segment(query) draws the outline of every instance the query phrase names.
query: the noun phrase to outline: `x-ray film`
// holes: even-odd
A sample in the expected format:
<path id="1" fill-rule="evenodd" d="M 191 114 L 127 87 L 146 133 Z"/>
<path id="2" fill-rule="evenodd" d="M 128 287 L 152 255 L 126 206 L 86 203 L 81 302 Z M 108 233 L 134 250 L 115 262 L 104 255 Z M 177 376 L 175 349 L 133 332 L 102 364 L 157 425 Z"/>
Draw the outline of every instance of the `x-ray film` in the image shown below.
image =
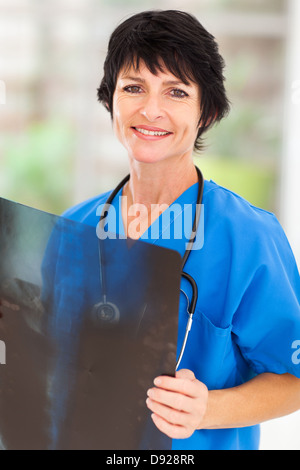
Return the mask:
<path id="1" fill-rule="evenodd" d="M 147 391 L 156 376 L 163 374 L 173 375 L 175 371 L 181 263 L 181 256 L 176 252 L 141 241 L 111 237 L 101 240 L 97 237 L 95 228 L 2 199 L 0 201 L 0 449 L 108 449 L 171 449 L 171 441 L 154 426 L 145 403 Z"/>

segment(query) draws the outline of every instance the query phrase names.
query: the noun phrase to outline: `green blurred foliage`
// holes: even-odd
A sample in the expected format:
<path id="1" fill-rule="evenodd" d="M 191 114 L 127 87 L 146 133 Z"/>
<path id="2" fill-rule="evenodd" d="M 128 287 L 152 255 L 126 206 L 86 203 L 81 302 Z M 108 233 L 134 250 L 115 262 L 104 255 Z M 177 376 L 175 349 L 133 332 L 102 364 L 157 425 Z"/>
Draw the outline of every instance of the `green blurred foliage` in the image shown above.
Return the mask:
<path id="1" fill-rule="evenodd" d="M 266 114 L 264 109 L 256 103 L 244 103 L 237 107 L 219 124 L 209 131 L 206 140 L 208 153 L 222 156 L 226 158 L 233 157 L 239 160 L 247 159 L 258 164 L 270 160 L 274 160 L 279 155 L 281 142 L 281 135 L 276 122 L 277 118 Z"/>
<path id="2" fill-rule="evenodd" d="M 234 157 L 238 159 L 243 159 L 248 158 L 252 161 L 257 161 L 259 166 L 261 160 L 277 159 L 280 153 L 281 143 L 281 116 L 273 112 L 272 105 L 273 105 L 271 95 L 263 98 L 251 90 L 251 80 L 253 80 L 253 76 L 260 77 L 260 65 L 258 56 L 253 52 L 245 54 L 242 49 L 241 52 L 227 60 L 226 73 L 226 84 L 227 94 L 231 105 L 231 109 L 229 115 L 213 128 L 209 132 L 207 136 L 208 147 L 207 151 L 214 155 L 220 155 L 226 157 Z"/>
<path id="3" fill-rule="evenodd" d="M 195 163 L 201 170 L 205 179 L 212 180 L 221 186 L 225 187 L 245 198 L 253 205 L 269 211 L 275 211 L 275 196 L 274 191 L 276 180 L 276 170 L 273 165 L 258 165 L 248 160 L 238 160 L 230 157 L 226 158 L 214 157 L 195 157 Z"/>
<path id="4" fill-rule="evenodd" d="M 74 146 L 74 133 L 69 125 L 64 122 L 53 120 L 55 121 L 33 122 L 18 136 L 6 136 L 2 145 L 2 157 L 0 161 L 0 178 L 1 196 L 39 209 L 58 214 L 67 206 L 70 205 L 73 185 L 74 164 L 72 157 Z"/>
<path id="5" fill-rule="evenodd" d="M 203 171 L 206 178 L 213 180 L 217 183 L 243 196 L 254 205 L 270 211 L 276 211 L 277 164 L 280 153 L 282 137 L 280 117 L 275 113 L 271 112 L 269 98 L 263 101 L 258 97 L 249 93 L 249 83 L 259 67 L 259 62 L 257 57 L 248 53 L 246 57 L 242 53 L 234 56 L 227 68 L 227 90 L 229 99 L 231 103 L 231 109 L 229 115 L 207 133 L 204 137 L 204 148 L 203 155 L 194 159 Z"/>

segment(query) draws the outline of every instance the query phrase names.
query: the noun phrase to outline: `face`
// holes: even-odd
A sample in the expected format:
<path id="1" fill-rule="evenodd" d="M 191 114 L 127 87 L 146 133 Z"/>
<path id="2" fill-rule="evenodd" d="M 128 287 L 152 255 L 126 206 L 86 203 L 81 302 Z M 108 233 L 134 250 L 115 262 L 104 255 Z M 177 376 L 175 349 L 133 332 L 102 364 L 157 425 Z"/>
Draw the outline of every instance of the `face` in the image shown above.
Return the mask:
<path id="1" fill-rule="evenodd" d="M 186 156 L 191 156 L 199 127 L 200 111 L 200 94 L 198 85 L 192 82 L 187 85 L 182 82 L 167 70 L 154 76 L 144 64 L 140 62 L 140 67 L 138 71 L 132 67 L 120 71 L 117 81 L 113 101 L 113 124 L 115 134 L 127 150 L 130 158 L 140 162 L 154 163 L 168 158 L 173 159 Z"/>

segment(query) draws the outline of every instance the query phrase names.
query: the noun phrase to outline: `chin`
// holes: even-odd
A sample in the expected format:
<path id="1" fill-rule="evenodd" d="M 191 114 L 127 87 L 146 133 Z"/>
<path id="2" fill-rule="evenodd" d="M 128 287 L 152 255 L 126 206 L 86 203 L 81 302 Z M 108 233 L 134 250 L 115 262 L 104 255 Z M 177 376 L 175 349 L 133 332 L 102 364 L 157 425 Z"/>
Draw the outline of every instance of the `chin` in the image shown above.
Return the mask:
<path id="1" fill-rule="evenodd" d="M 162 160 L 166 157 L 161 152 L 145 151 L 147 150 L 141 151 L 132 151 L 132 148 L 129 154 L 131 157 L 131 159 L 137 162 L 144 163 L 154 163 Z"/>
<path id="2" fill-rule="evenodd" d="M 166 159 L 167 158 L 164 154 L 164 156 L 160 155 L 155 155 L 152 153 L 153 154 L 145 155 L 146 154 L 140 155 L 141 154 L 135 155 L 137 154 L 132 155 L 133 160 L 140 163 L 147 163 L 151 164 L 160 162 Z"/>
<path id="3" fill-rule="evenodd" d="M 156 163 L 162 161 L 166 159 L 170 153 L 170 148 L 158 148 L 154 145 L 144 145 L 142 146 L 138 146 L 132 147 L 128 149 L 130 157 L 134 160 L 141 163 Z"/>

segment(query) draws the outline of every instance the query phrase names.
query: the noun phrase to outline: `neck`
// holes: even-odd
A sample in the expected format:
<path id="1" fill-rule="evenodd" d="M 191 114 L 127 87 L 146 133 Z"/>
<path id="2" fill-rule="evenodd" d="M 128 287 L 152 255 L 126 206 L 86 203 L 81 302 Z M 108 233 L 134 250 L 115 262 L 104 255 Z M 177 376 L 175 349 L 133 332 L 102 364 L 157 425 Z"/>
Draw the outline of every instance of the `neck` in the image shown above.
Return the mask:
<path id="1" fill-rule="evenodd" d="M 187 189 L 198 181 L 197 172 L 191 159 L 187 163 L 186 161 L 178 162 L 171 167 L 168 163 L 162 162 L 155 164 L 133 162 L 130 166 L 130 179 L 123 191 L 123 196 L 127 196 L 128 204 L 142 204 L 149 208 L 153 205 L 164 204 L 170 205 Z"/>
<path id="2" fill-rule="evenodd" d="M 169 206 L 186 190 L 198 181 L 197 172 L 191 158 L 189 161 L 181 161 L 172 166 L 170 164 L 163 162 L 152 164 L 133 162 L 130 167 L 130 179 L 123 189 L 122 197 L 122 214 L 125 233 L 131 238 L 139 238 L 141 235 L 154 221 Z"/>

